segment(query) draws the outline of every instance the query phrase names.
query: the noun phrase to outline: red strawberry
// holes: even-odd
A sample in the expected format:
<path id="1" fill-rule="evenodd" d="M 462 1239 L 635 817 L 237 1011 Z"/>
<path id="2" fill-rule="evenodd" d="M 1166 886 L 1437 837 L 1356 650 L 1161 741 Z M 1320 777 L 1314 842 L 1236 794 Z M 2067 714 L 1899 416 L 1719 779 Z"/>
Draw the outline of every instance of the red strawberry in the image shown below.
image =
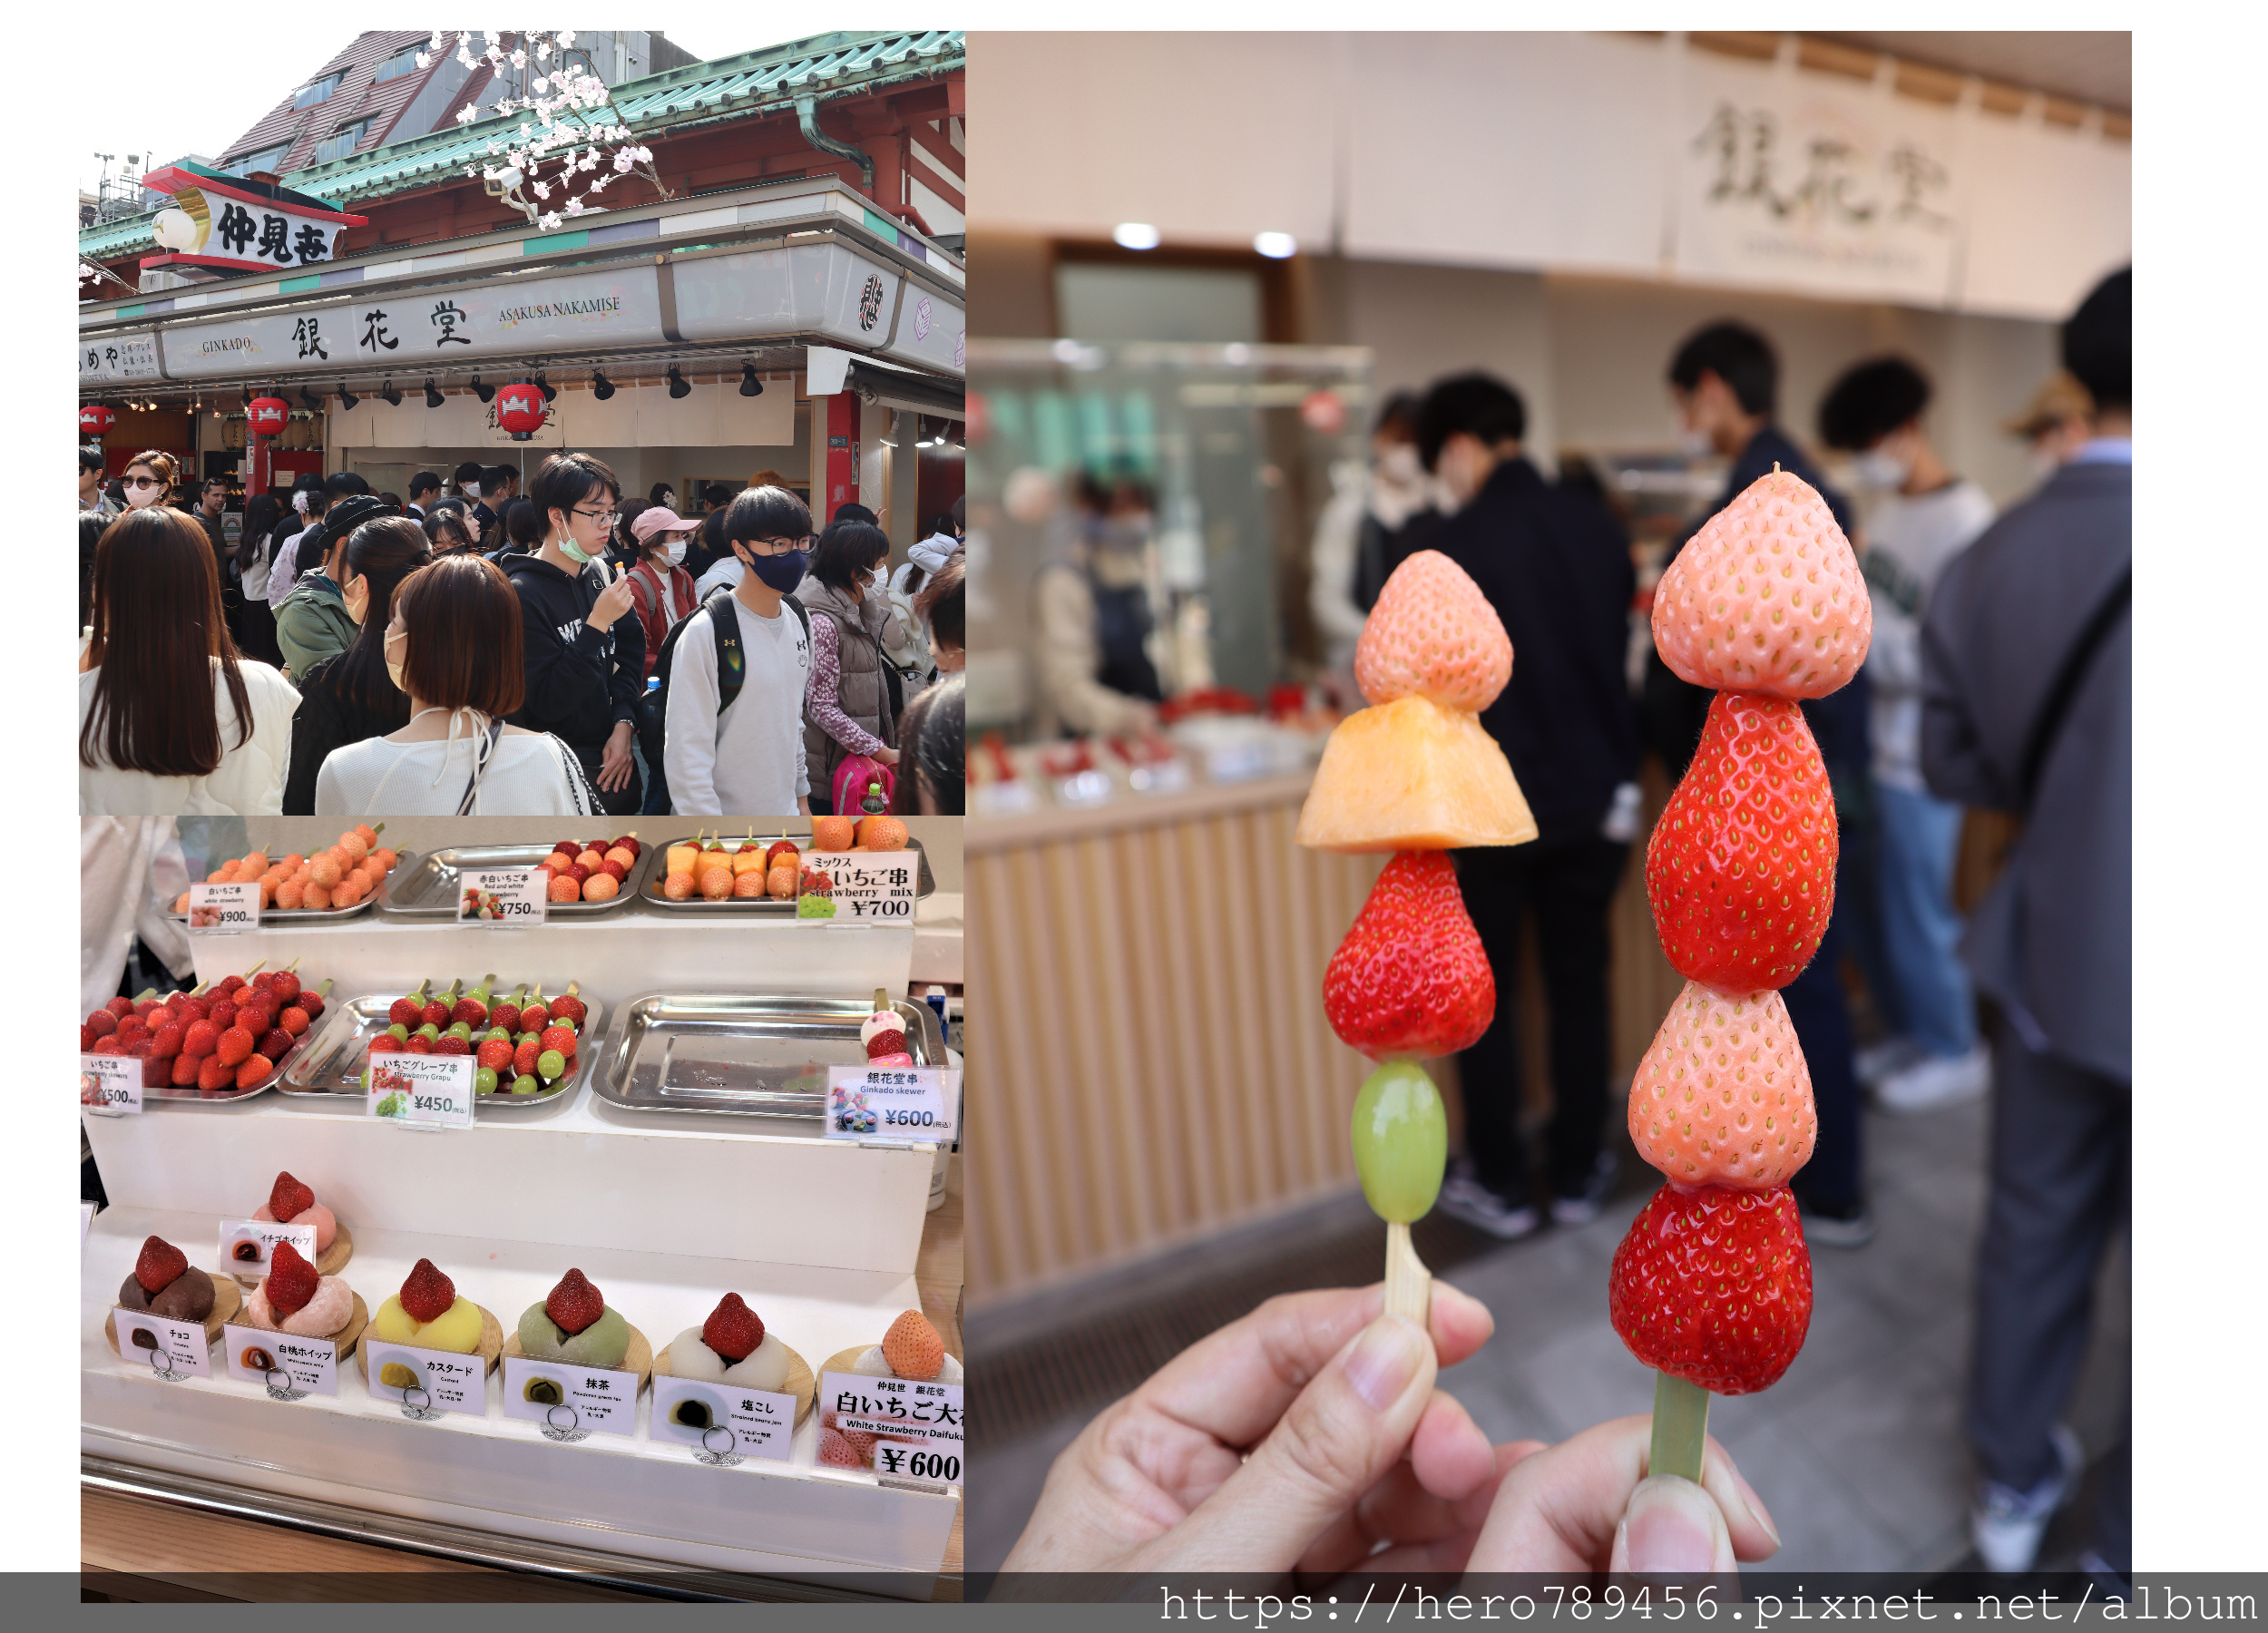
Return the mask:
<path id="1" fill-rule="evenodd" d="M 389 1023 L 401 1025 L 413 1030 L 423 1023 L 423 1005 L 412 997 L 406 996 L 395 1000 L 389 1010 Z"/>
<path id="2" fill-rule="evenodd" d="M 468 1041 L 452 1034 L 444 1034 L 435 1045 L 433 1052 L 442 1056 L 460 1056 L 472 1052 Z"/>
<path id="3" fill-rule="evenodd" d="M 634 836 L 625 835 L 617 838 L 602 849 L 607 850 L 621 848 L 629 850 L 634 857 L 642 854 L 642 846 Z"/>
<path id="4" fill-rule="evenodd" d="M 453 1281 L 428 1258 L 420 1257 L 401 1287 L 399 1296 L 403 1310 L 419 1323 L 436 1321 L 453 1307 L 456 1299 Z"/>
<path id="5" fill-rule="evenodd" d="M 189 1262 L 181 1249 L 154 1235 L 145 1239 L 134 1268 L 134 1278 L 147 1295 L 156 1296 L 187 1270 Z"/>
<path id="6" fill-rule="evenodd" d="M 1673 967 L 1688 979 L 1730 993 L 1785 987 L 1812 960 L 1832 914 L 1839 839 L 1832 787 L 1818 750 L 1796 701 L 1724 691 L 1712 703 L 1693 761 L 1652 832 L 1647 854 L 1647 887 L 1661 944 Z"/>
<path id="7" fill-rule="evenodd" d="M 452 1012 L 453 1021 L 464 1022 L 477 1029 L 486 1026 L 490 1011 L 486 1004 L 469 996 L 458 1000 Z"/>
<path id="8" fill-rule="evenodd" d="M 123 1044 L 131 1044 L 139 1041 L 147 1041 L 152 1035 L 150 1029 L 136 1018 L 130 1018 L 121 1022 L 113 1035 Z"/>
<path id="9" fill-rule="evenodd" d="M 210 1020 L 200 1019 L 194 1022 L 186 1029 L 183 1043 L 183 1052 L 193 1056 L 201 1057 L 212 1054 L 217 1048 L 220 1029 Z"/>
<path id="10" fill-rule="evenodd" d="M 579 1333 L 595 1323 L 604 1312 L 601 1293 L 576 1268 L 571 1268 L 547 1296 L 545 1307 L 550 1318 L 564 1332 L 571 1335 Z"/>
<path id="11" fill-rule="evenodd" d="M 273 987 L 279 973 L 272 971 L 261 971 L 254 976 L 251 984 L 255 989 L 265 991 Z"/>
<path id="12" fill-rule="evenodd" d="M 892 1030 L 875 1034 L 866 1044 L 866 1053 L 870 1060 L 883 1056 L 906 1052 L 905 1036 L 903 1031 Z"/>
<path id="13" fill-rule="evenodd" d="M 1375 1060 L 1392 1054 L 1427 1057 L 1453 1053 L 1475 1043 L 1492 1021 L 1496 995 L 1492 971 L 1463 903 L 1452 863 L 1442 851 L 1400 852 L 1390 861 L 1325 971 L 1325 1003 L 1331 1024 L 1342 1041 Z"/>
<path id="14" fill-rule="evenodd" d="M 381 1033 L 372 1039 L 366 1052 L 370 1055 L 385 1052 L 399 1052 L 405 1047 L 396 1041 L 389 1033 Z M 288 1034 L 280 1034 L 289 1042 Z"/>
<path id="15" fill-rule="evenodd" d="M 223 1031 L 235 1023 L 240 1006 L 231 1000 L 224 998 L 213 1005 L 209 1015 L 214 1025 Z"/>
<path id="16" fill-rule="evenodd" d="M 152 996 L 137 1001 L 133 1006 L 133 1012 L 147 1019 L 152 1011 L 163 1006 L 164 1000 Z"/>
<path id="17" fill-rule="evenodd" d="M 478 1066 L 500 1071 L 513 1060 L 513 1049 L 509 1041 L 491 1039 L 483 1041 L 475 1052 Z"/>
<path id="18" fill-rule="evenodd" d="M 748 1307 L 738 1293 L 727 1293 L 705 1322 L 701 1335 L 703 1343 L 728 1364 L 736 1364 L 751 1354 L 762 1344 L 765 1331 L 763 1321 Z"/>
<path id="19" fill-rule="evenodd" d="M 233 973 L 224 977 L 218 984 L 218 992 L 224 995 L 232 994 L 245 987 L 248 983 L 244 977 Z"/>
<path id="20" fill-rule="evenodd" d="M 264 1055 L 256 1053 L 249 1056 L 235 1069 L 235 1086 L 240 1090 L 247 1090 L 256 1087 L 266 1080 L 274 1070 L 274 1062 Z"/>
<path id="21" fill-rule="evenodd" d="M 301 995 L 301 982 L 295 973 L 286 971 L 278 973 L 269 989 L 280 1003 L 288 1005 Z"/>
<path id="22" fill-rule="evenodd" d="M 553 1024 L 544 1029 L 540 1035 L 540 1043 L 543 1050 L 558 1050 L 562 1055 L 572 1056 L 576 1047 L 576 1037 L 572 1030 L 563 1025 Z"/>
<path id="23" fill-rule="evenodd" d="M 445 1028 L 452 1023 L 452 1004 L 435 997 L 422 1006 L 421 1016 L 423 1022 Z"/>
<path id="24" fill-rule="evenodd" d="M 540 1040 L 532 1039 L 517 1044 L 513 1052 L 512 1059 L 514 1071 L 521 1076 L 533 1073 L 542 1051 Z"/>
<path id="25" fill-rule="evenodd" d="M 81 1052 L 88 1052 L 93 1051 L 100 1035 L 91 1024 L 82 1022 Z"/>
<path id="26" fill-rule="evenodd" d="M 222 1061 L 216 1053 L 200 1057 L 197 1085 L 202 1090 L 210 1092 L 227 1088 L 232 1083 L 235 1074 L 234 1069 Z"/>
<path id="27" fill-rule="evenodd" d="M 234 1067 L 241 1064 L 254 1053 L 257 1041 L 252 1033 L 240 1026 L 231 1026 L 221 1033 L 216 1048 L 216 1057 L 226 1066 Z"/>
<path id="28" fill-rule="evenodd" d="M 406 1046 L 406 1051 L 422 1054 L 434 1053 L 434 1044 L 432 1040 L 421 1032 L 412 1034 Z"/>
<path id="29" fill-rule="evenodd" d="M 295 1006 L 283 1011 L 279 1018 L 278 1023 L 282 1029 L 295 1037 L 304 1033 L 311 1023 L 311 1016 L 305 1009 Z"/>
<path id="30" fill-rule="evenodd" d="M 1610 1272 L 1609 1311 L 1613 1325 L 1631 1352 L 1646 1364 L 1722 1395 L 1741 1394 L 1766 1388 L 1781 1377 L 1804 1342 L 1813 1305 L 1812 1267 L 1794 1198 L 1784 1187 L 1756 1192 L 1706 1186 L 1689 1191 L 1665 1183 L 1638 1215 L 1616 1252 Z"/>
<path id="31" fill-rule="evenodd" d="M 587 1007 L 580 997 L 572 993 L 566 993 L 552 1001 L 549 1006 L 551 1018 L 555 1021 L 564 1022 L 579 1029 L 587 1015 Z"/>
<path id="32" fill-rule="evenodd" d="M 171 1073 L 169 1081 L 171 1086 L 178 1088 L 191 1088 L 198 1083 L 200 1072 L 200 1058 L 180 1052 L 173 1059 Z"/>
<path id="33" fill-rule="evenodd" d="M 317 1199 L 311 1188 L 286 1171 L 279 1172 L 271 1188 L 269 1205 L 273 1218 L 279 1223 L 288 1223 L 314 1205 Z"/>
<path id="34" fill-rule="evenodd" d="M 279 1317 L 290 1315 L 306 1305 L 315 1295 L 320 1279 L 317 1269 L 287 1240 L 277 1243 L 270 1259 L 271 1270 L 263 1285 L 271 1308 Z"/>
<path id="35" fill-rule="evenodd" d="M 272 1027 L 262 1035 L 258 1045 L 258 1052 L 272 1061 L 278 1061 L 291 1049 L 296 1041 L 289 1033 L 278 1027 Z M 393 1040 L 387 1038 L 389 1045 Z"/>
<path id="36" fill-rule="evenodd" d="M 298 994 L 296 1000 L 297 1007 L 305 1013 L 310 1022 L 322 1015 L 327 1005 L 322 992 L 314 990 L 306 990 Z"/>
<path id="37" fill-rule="evenodd" d="M 549 1023 L 550 1012 L 541 999 L 531 1002 L 523 1007 L 519 1019 L 520 1031 L 540 1032 Z"/>
<path id="38" fill-rule="evenodd" d="M 116 1019 L 122 1019 L 133 1010 L 133 1002 L 121 995 L 108 1001 L 105 1007 Z"/>
<path id="39" fill-rule="evenodd" d="M 207 1017 L 211 1006 L 211 1002 L 204 997 L 193 994 L 186 994 L 176 997 L 175 1004 L 182 1012 L 186 1020 L 191 1022 Z"/>
<path id="40" fill-rule="evenodd" d="M 90 1012 L 83 1024 L 98 1037 L 110 1035 L 118 1029 L 118 1017 L 106 1007 L 97 1009 Z"/>
<path id="41" fill-rule="evenodd" d="M 122 1056 L 125 1051 L 125 1046 L 114 1033 L 97 1040 L 91 1052 L 109 1056 Z"/>
<path id="42" fill-rule="evenodd" d="M 493 1027 L 501 1027 L 508 1032 L 515 1033 L 519 1031 L 520 1005 L 506 999 L 491 1007 L 490 1022 Z"/>
<path id="43" fill-rule="evenodd" d="M 163 1088 L 170 1082 L 173 1061 L 146 1055 L 142 1061 L 142 1086 L 146 1090 Z"/>

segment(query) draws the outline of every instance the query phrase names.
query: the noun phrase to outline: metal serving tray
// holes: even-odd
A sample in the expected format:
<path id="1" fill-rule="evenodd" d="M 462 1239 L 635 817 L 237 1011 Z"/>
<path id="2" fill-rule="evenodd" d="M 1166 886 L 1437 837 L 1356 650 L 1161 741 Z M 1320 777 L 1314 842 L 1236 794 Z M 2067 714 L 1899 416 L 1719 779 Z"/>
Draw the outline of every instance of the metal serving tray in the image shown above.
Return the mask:
<path id="1" fill-rule="evenodd" d="M 661 894 L 667 873 L 667 852 L 670 845 L 688 842 L 689 836 L 680 836 L 667 842 L 655 844 L 640 858 L 641 868 L 636 878 L 637 896 L 650 906 L 667 912 L 703 915 L 748 916 L 794 918 L 797 905 L 793 898 L 733 898 L 714 902 L 697 896 L 674 902 Z M 917 901 L 931 895 L 935 888 L 931 868 L 918 841 L 909 837 L 907 849 L 918 857 Z M 774 833 L 754 835 L 754 842 L 767 846 L 783 837 L 797 845 L 800 855 L 807 852 L 811 836 Z M 748 841 L 746 835 L 732 837 Z"/>
<path id="2" fill-rule="evenodd" d="M 319 925 L 342 922 L 362 915 L 376 905 L 391 909 L 390 896 L 395 884 L 414 863 L 422 860 L 414 853 L 398 853 L 396 865 L 376 883 L 370 894 L 347 909 L 328 908 L 320 910 L 266 908 L 260 914 L 261 928 Z M 173 922 L 187 924 L 189 915 L 184 913 L 168 913 Z"/>
<path id="3" fill-rule="evenodd" d="M 626 1001 L 616 1012 L 601 1067 L 592 1080 L 597 1096 L 629 1110 L 762 1116 L 821 1122 L 825 1108 L 826 1067 L 865 1063 L 859 1029 L 875 1009 L 870 999 L 704 993 L 650 993 Z M 898 998 L 892 1006 L 906 1022 L 907 1049 L 920 1066 L 943 1066 L 944 1042 L 934 1014 L 927 1004 Z"/>
<path id="4" fill-rule="evenodd" d="M 158 1100 L 180 1103 L 215 1104 L 237 1101 L 255 1097 L 279 1086 L 292 1065 L 304 1058 L 314 1041 L 331 1022 L 338 1006 L 327 999 L 321 1026 L 312 1026 L 298 1038 L 265 1080 L 249 1090 L 230 1089 L 209 1093 L 193 1088 L 146 1087 L 142 1090 L 144 1101 Z"/>
<path id="5" fill-rule="evenodd" d="M 391 1005 L 403 993 L 398 990 L 358 998 L 333 1006 L 312 1049 L 303 1048 L 293 1068 L 269 1079 L 284 1094 L 364 1098 L 360 1079 L 369 1041 L 387 1029 Z M 588 1006 L 584 1023 L 578 1034 L 577 1054 L 566 1073 L 553 1085 L 533 1095 L 495 1094 L 474 1097 L 475 1114 L 497 1108 L 515 1110 L 551 1102 L 573 1090 L 588 1074 L 604 1043 L 601 1004 L 580 990 L 576 993 Z M 493 990 L 508 995 L 519 983 L 499 982 Z"/>
<path id="6" fill-rule="evenodd" d="M 464 870 L 533 867 L 552 853 L 552 847 L 533 844 L 446 846 L 417 857 L 414 869 L 406 862 L 389 873 L 386 885 L 400 881 L 383 904 L 385 915 L 394 918 L 455 921 L 460 900 L 460 879 Z M 601 902 L 549 903 L 546 918 L 569 919 L 597 917 L 617 911 L 632 898 L 636 869 L 614 898 Z"/>

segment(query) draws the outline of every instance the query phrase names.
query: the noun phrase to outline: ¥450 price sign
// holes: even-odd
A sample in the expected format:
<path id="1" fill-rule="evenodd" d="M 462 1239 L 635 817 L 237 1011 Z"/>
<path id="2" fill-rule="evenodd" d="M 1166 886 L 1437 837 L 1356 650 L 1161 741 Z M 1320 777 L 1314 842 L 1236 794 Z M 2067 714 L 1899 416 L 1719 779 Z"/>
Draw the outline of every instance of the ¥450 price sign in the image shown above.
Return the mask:
<path id="1" fill-rule="evenodd" d="M 456 922 L 503 928 L 540 927 L 545 921 L 549 875 L 541 868 L 519 869 L 473 870 L 462 874 Z"/>
<path id="2" fill-rule="evenodd" d="M 867 1067 L 830 1067 L 826 1132 L 828 1138 L 944 1141 L 952 1139 L 961 1073 L 957 1069 Z"/>
<path id="3" fill-rule="evenodd" d="M 407 1126 L 469 1128 L 474 1119 L 475 1061 L 473 1056 L 441 1056 L 388 1052 L 371 1057 L 366 1086 L 367 1115 Z"/>

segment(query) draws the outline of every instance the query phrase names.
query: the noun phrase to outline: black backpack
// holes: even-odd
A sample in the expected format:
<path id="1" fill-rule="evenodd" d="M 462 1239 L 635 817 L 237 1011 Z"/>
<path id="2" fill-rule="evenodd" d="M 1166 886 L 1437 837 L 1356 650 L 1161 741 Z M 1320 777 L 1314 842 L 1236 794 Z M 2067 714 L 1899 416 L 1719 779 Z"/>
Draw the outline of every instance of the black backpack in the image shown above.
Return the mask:
<path id="1" fill-rule="evenodd" d="M 700 611 L 707 611 L 715 627 L 719 716 L 736 699 L 746 679 L 733 586 L 721 584 L 694 611 L 671 627 L 660 650 L 650 684 L 639 702 L 640 730 L 653 782 L 666 802 L 667 786 L 660 756 L 665 736 L 668 699 L 676 648 L 685 629 Z M 792 593 L 782 593 L 782 601 L 799 619 L 808 645 L 811 626 L 809 612 Z"/>

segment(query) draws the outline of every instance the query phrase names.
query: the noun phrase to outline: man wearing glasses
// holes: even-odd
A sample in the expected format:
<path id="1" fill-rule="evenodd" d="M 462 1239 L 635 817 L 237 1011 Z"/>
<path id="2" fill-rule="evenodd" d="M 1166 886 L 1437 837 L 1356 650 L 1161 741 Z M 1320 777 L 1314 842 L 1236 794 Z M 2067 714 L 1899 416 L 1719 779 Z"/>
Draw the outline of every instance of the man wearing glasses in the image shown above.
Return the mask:
<path id="1" fill-rule="evenodd" d="M 120 513 L 120 507 L 103 489 L 104 456 L 99 449 L 83 446 L 80 450 L 79 495 L 82 514 L 94 516 L 106 520 L 113 518 Z"/>
<path id="2" fill-rule="evenodd" d="M 632 749 L 638 702 L 644 689 L 644 634 L 638 618 L 623 616 L 632 609 L 634 592 L 626 574 L 605 559 L 619 511 L 620 484 L 610 466 L 591 455 L 576 453 L 549 457 L 531 485 L 530 498 L 546 523 L 546 536 L 539 550 L 502 562 L 520 599 L 523 627 L 524 699 L 510 723 L 558 735 L 575 753 L 611 815 L 637 815 L 644 792 Z"/>

